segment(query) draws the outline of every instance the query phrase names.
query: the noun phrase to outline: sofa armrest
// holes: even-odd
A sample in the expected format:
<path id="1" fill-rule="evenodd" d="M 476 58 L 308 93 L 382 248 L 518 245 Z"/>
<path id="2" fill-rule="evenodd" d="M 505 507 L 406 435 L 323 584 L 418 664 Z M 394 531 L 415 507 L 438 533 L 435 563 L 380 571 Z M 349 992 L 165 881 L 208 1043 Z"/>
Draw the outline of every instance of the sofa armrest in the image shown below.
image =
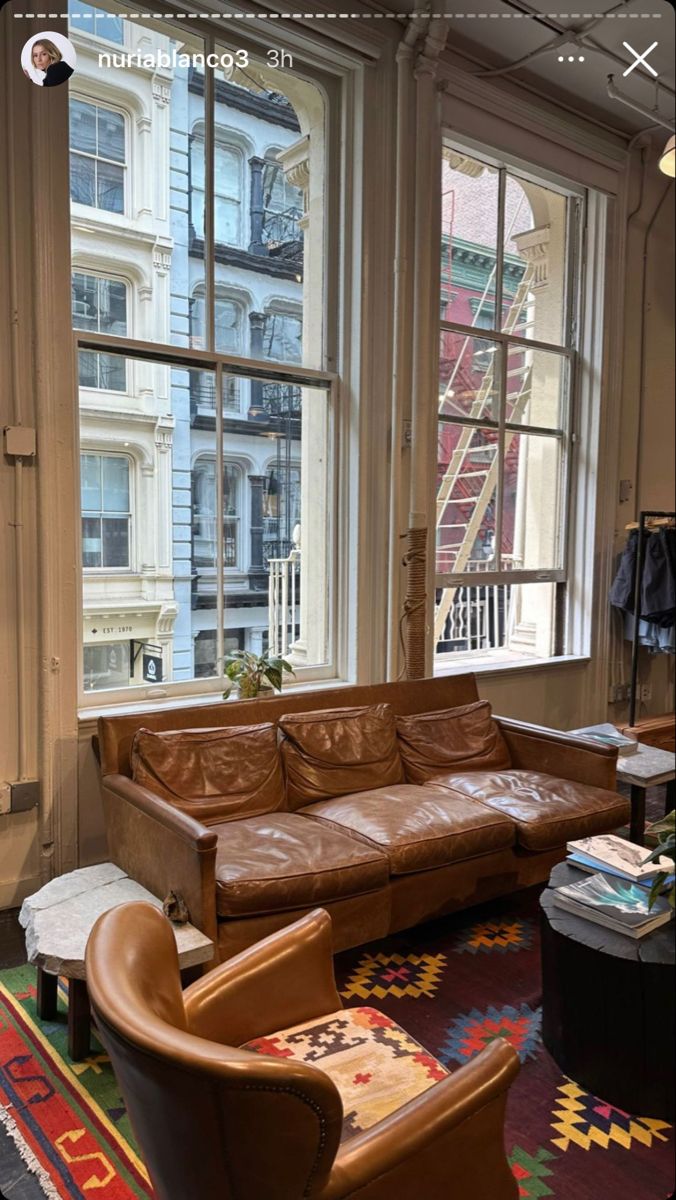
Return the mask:
<path id="1" fill-rule="evenodd" d="M 317 1200 L 338 1200 L 358 1194 L 374 1200 L 396 1195 L 397 1200 L 417 1200 L 421 1193 L 421 1180 L 425 1180 L 425 1200 L 446 1200 L 450 1197 L 489 1197 L 493 1200 L 517 1200 L 518 1187 L 509 1167 L 504 1148 L 504 1120 L 507 1092 L 519 1069 L 518 1054 L 500 1037 L 478 1054 L 476 1058 L 367 1131 L 350 1138 L 338 1151 L 327 1187 L 318 1194 Z"/>
<path id="2" fill-rule="evenodd" d="M 180 893 L 188 908 L 191 923 L 213 940 L 217 959 L 217 936 L 215 867 L 217 835 L 197 821 L 176 809 L 155 794 L 123 775 L 107 775 L 102 778 L 102 796 L 110 860 L 161 900 L 171 891 Z"/>
<path id="3" fill-rule="evenodd" d="M 336 989 L 333 966 L 331 918 L 323 909 L 317 909 L 232 958 L 187 988 L 183 995 L 189 1031 L 196 1036 L 232 1046 L 239 1046 L 252 1039 L 323 1016 L 341 1009 L 343 1005 Z"/>
<path id="4" fill-rule="evenodd" d="M 608 790 L 615 790 L 617 751 L 615 747 L 596 745 L 575 735 L 511 719 L 496 717 L 497 722 L 508 745 L 514 768 L 533 770 Z"/>

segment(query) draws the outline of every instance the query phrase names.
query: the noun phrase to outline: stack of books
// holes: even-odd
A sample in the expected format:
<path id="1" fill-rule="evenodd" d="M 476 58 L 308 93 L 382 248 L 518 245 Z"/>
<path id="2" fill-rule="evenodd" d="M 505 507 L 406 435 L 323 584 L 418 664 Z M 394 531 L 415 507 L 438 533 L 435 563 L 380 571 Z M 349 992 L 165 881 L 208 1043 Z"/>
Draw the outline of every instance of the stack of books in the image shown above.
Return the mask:
<path id="1" fill-rule="evenodd" d="M 657 875 L 672 870 L 674 864 L 667 858 L 646 864 L 647 850 L 615 835 L 600 835 L 567 843 L 568 864 L 591 874 L 589 878 L 554 889 L 554 903 L 560 908 L 610 929 L 634 938 L 640 938 L 667 923 L 674 914 L 667 901 L 661 895 L 649 909 L 649 893 Z M 671 884 L 669 877 L 665 882 L 665 888 Z"/>

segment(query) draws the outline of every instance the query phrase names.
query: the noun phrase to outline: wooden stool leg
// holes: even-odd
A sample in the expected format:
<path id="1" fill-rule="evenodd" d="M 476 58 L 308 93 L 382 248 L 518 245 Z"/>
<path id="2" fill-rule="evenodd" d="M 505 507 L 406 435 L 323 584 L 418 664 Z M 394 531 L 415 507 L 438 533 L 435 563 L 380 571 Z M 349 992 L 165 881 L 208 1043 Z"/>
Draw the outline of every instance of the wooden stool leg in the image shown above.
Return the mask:
<path id="1" fill-rule="evenodd" d="M 639 845 L 644 845 L 645 826 L 646 792 L 645 788 L 632 783 L 630 797 L 631 807 L 630 830 L 630 840 Z"/>
<path id="2" fill-rule="evenodd" d="M 87 1057 L 90 1051 L 90 1007 L 86 981 L 72 978 L 69 982 L 68 1022 L 68 1050 L 70 1058 L 74 1061 L 79 1061 Z"/>
<path id="3" fill-rule="evenodd" d="M 48 973 L 38 966 L 37 971 L 37 996 L 36 1000 L 37 1014 L 41 1020 L 55 1020 L 57 1012 L 57 996 L 58 976 Z"/>
<path id="4" fill-rule="evenodd" d="M 665 808 L 665 816 L 676 807 L 676 780 L 669 780 L 666 785 Z"/>

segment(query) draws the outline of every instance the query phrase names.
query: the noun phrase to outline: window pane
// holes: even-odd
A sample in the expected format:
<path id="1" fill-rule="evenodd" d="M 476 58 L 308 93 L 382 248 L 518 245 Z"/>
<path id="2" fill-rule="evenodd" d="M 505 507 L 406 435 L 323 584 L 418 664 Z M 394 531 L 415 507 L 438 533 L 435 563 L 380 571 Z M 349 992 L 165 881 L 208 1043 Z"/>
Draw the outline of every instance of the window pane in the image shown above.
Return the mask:
<path id="1" fill-rule="evenodd" d="M 215 242 L 227 245 L 238 245 L 240 241 L 240 207 L 239 203 L 217 195 L 215 199 L 214 213 L 215 231 Z"/>
<path id="2" fill-rule="evenodd" d="M 302 319 L 298 316 L 277 312 L 270 312 L 265 315 L 265 321 L 263 335 L 263 353 L 265 357 L 285 362 L 300 362 L 302 358 Z"/>
<path id="3" fill-rule="evenodd" d="M 124 171 L 121 167 L 99 160 L 97 164 L 97 207 L 111 212 L 124 213 Z"/>
<path id="4" fill-rule="evenodd" d="M 223 352 L 238 354 L 242 351 L 241 341 L 242 329 L 242 312 L 240 306 L 231 301 L 215 299 L 215 319 L 216 349 Z"/>
<path id="5" fill-rule="evenodd" d="M 118 391 L 126 391 L 126 373 L 125 360 L 121 356 L 102 353 L 96 355 L 98 362 L 98 381 L 96 385 L 103 390 Z"/>
<path id="6" fill-rule="evenodd" d="M 117 518 L 104 517 L 101 522 L 102 530 L 102 566 L 112 568 L 129 567 L 129 517 Z"/>
<path id="7" fill-rule="evenodd" d="M 75 153 L 70 156 L 70 195 L 73 202 L 94 206 L 96 199 L 96 166 L 94 158 L 87 158 Z"/>
<path id="8" fill-rule="evenodd" d="M 129 460 L 121 456 L 107 456 L 102 459 L 102 509 L 106 512 L 129 512 Z"/>
<path id="9" fill-rule="evenodd" d="M 99 284 L 100 306 L 99 328 L 101 332 L 123 336 L 127 334 L 127 289 L 124 283 L 120 281 L 101 279 Z"/>
<path id="10" fill-rule="evenodd" d="M 216 194 L 221 197 L 227 197 L 234 200 L 239 204 L 241 197 L 241 165 L 242 159 L 240 153 L 232 148 L 216 144 L 214 159 L 214 180 Z"/>
<path id="11" fill-rule="evenodd" d="M 506 421 L 511 422 L 553 428 L 563 428 L 566 422 L 567 384 L 568 365 L 566 359 L 557 354 L 511 345 L 508 350 Z"/>
<path id="12" fill-rule="evenodd" d="M 82 2 L 82 0 L 69 0 L 68 7 L 69 20 L 74 29 L 92 33 L 107 40 L 121 45 L 124 41 L 122 19 L 115 15 L 101 11 L 93 6 Z"/>
<path id="13" fill-rule="evenodd" d="M 78 356 L 79 376 L 79 386 L 82 388 L 96 388 L 99 386 L 98 365 L 98 360 L 99 356 L 94 352 L 88 351 L 80 351 Z"/>
<path id="14" fill-rule="evenodd" d="M 82 559 L 84 568 L 93 568 L 101 566 L 101 520 L 97 517 L 84 517 L 82 521 Z"/>
<path id="15" fill-rule="evenodd" d="M 72 311 L 73 325 L 74 329 L 93 330 L 98 330 L 98 306 L 97 281 L 95 277 L 74 272 L 72 278 Z"/>
<path id="16" fill-rule="evenodd" d="M 496 430 L 468 428 L 440 422 L 438 446 L 437 523 L 437 572 L 445 573 L 495 568 L 495 547 L 498 435 Z"/>
<path id="17" fill-rule="evenodd" d="M 71 99 L 69 107 L 70 119 L 70 144 L 73 149 L 82 151 L 88 154 L 95 155 L 97 146 L 96 121 L 97 106 L 75 99 Z"/>
<path id="18" fill-rule="evenodd" d="M 107 689 L 127 686 L 130 681 L 130 652 L 129 641 L 121 642 L 84 645 L 84 687 L 86 691 Z"/>
<path id="19" fill-rule="evenodd" d="M 499 417 L 500 371 L 501 350 L 499 344 L 489 339 L 442 330 L 440 335 L 439 410 L 441 415 L 460 416 L 497 421 Z"/>
<path id="20" fill-rule="evenodd" d="M 557 344 L 564 344 L 566 280 L 567 198 L 545 187 L 521 180 L 508 174 L 506 181 L 505 248 L 503 283 L 503 328 L 537 340 Z"/>
<path id="21" fill-rule="evenodd" d="M 561 446 L 558 438 L 508 433 L 505 442 L 502 542 L 501 551 L 504 565 L 513 569 L 537 570 L 554 569 L 562 566 L 562 539 L 560 531 L 563 525 L 563 514 L 561 510 Z"/>
<path id="22" fill-rule="evenodd" d="M 468 325 L 479 324 L 474 319 L 476 306 L 481 302 L 495 303 L 499 176 L 497 170 L 467 155 L 445 146 L 442 167 L 441 292 L 441 319 Z"/>
<path id="23" fill-rule="evenodd" d="M 102 505 L 101 478 L 101 461 L 99 455 L 81 454 L 81 505 L 84 512 L 91 511 L 100 512 Z"/>
<path id="24" fill-rule="evenodd" d="M 99 107 L 97 111 L 98 115 L 98 154 L 100 158 L 111 159 L 120 163 L 125 163 L 125 124 L 123 114 Z"/>

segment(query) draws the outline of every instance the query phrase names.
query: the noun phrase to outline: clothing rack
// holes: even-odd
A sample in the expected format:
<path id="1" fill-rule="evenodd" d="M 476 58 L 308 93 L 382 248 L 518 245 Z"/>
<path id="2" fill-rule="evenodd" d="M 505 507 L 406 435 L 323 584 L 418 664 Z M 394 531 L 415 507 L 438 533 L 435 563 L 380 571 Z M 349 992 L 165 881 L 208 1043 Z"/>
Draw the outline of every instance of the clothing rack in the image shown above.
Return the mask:
<path id="1" fill-rule="evenodd" d="M 645 557 L 646 539 L 646 532 L 653 528 L 665 527 L 676 522 L 676 513 L 672 512 L 644 510 L 639 513 L 639 520 L 628 525 L 627 530 L 638 529 L 638 536 L 634 600 L 632 658 L 630 694 L 629 723 L 631 727 L 635 726 L 637 695 L 639 648 L 639 625 L 641 617 L 641 587 Z"/>

